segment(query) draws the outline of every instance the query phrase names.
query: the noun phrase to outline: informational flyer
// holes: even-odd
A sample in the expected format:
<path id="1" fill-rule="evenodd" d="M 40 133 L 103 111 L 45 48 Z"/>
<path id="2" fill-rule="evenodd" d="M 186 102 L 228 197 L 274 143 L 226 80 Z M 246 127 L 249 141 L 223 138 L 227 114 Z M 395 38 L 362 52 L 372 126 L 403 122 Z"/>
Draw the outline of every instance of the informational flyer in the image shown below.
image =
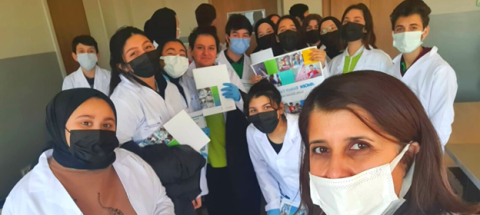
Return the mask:
<path id="1" fill-rule="evenodd" d="M 207 145 L 210 140 L 208 136 L 204 132 L 197 124 L 191 116 L 184 111 L 181 111 L 170 120 L 157 130 L 153 134 L 139 145 L 143 146 L 155 144 L 166 144 L 170 146 L 174 146 L 182 144 L 185 145 L 190 145 L 194 149 L 199 152 Z M 188 131 L 188 135 L 184 134 Z"/>
<path id="2" fill-rule="evenodd" d="M 224 86 L 223 83 L 230 83 L 230 79 L 226 65 L 218 65 L 216 66 L 206 67 L 202 68 L 194 69 L 193 74 L 197 89 L 204 116 L 206 116 L 229 111 L 237 109 L 235 103 L 232 99 L 227 99 L 222 96 L 221 90 Z"/>
<path id="3" fill-rule="evenodd" d="M 301 111 L 304 101 L 310 92 L 314 88 L 324 81 L 324 76 L 321 61 L 314 62 L 310 60 L 311 49 L 317 47 L 311 47 L 292 52 L 272 58 L 268 60 L 251 65 L 252 69 L 256 74 L 261 76 L 268 80 L 278 88 L 282 96 L 286 113 L 297 113 Z"/>

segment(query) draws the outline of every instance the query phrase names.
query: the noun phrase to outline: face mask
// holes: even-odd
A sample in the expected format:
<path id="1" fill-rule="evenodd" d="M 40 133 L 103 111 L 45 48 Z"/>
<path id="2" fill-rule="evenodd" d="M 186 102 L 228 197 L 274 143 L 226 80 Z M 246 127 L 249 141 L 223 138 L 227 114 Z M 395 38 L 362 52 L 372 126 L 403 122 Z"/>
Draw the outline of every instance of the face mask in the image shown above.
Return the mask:
<path id="1" fill-rule="evenodd" d="M 230 38 L 230 49 L 236 54 L 244 54 L 249 47 L 250 45 L 250 39 L 231 38 Z"/>
<path id="2" fill-rule="evenodd" d="M 164 69 L 165 71 L 170 77 L 175 79 L 180 77 L 187 71 L 189 66 L 188 59 L 188 58 L 178 55 L 174 56 L 162 56 L 161 59 L 163 59 L 165 64 Z"/>
<path id="3" fill-rule="evenodd" d="M 356 41 L 362 39 L 364 35 L 364 33 L 363 31 L 365 27 L 366 26 L 361 24 L 350 22 L 348 22 L 348 23 L 342 26 L 341 30 L 342 38 L 347 41 L 350 42 Z"/>
<path id="4" fill-rule="evenodd" d="M 175 38 L 180 39 L 181 35 L 180 37 L 181 34 L 181 31 L 179 27 L 177 27 L 178 34 L 179 35 Z"/>
<path id="5" fill-rule="evenodd" d="M 134 74 L 140 77 L 145 78 L 151 77 L 157 73 L 160 69 L 160 56 L 158 50 L 153 50 L 155 51 L 146 52 L 129 62 Z"/>
<path id="6" fill-rule="evenodd" d="M 89 70 L 93 69 L 96 65 L 98 60 L 97 57 L 97 55 L 92 53 L 80 53 L 82 54 L 77 54 L 77 60 L 81 67 L 85 69 L 85 70 Z"/>
<path id="7" fill-rule="evenodd" d="M 307 43 L 312 44 L 314 44 L 320 41 L 320 33 L 318 29 L 317 30 L 313 30 L 309 31 L 306 32 L 306 39 Z"/>
<path id="8" fill-rule="evenodd" d="M 299 42 L 299 37 L 296 31 L 288 30 L 279 34 L 278 33 L 279 40 L 282 47 L 285 51 L 290 52 L 296 50 Z"/>
<path id="9" fill-rule="evenodd" d="M 402 190 L 400 193 L 400 200 L 395 191 L 392 176 L 392 172 L 404 155 L 408 149 L 410 144 L 409 143 L 391 163 L 370 169 L 351 177 L 336 179 L 331 179 L 323 178 L 310 174 L 310 193 L 313 203 L 318 206 L 327 214 L 381 214 L 387 210 L 391 204 L 395 204 L 395 202 L 399 201 L 403 201 L 403 197 L 410 187 L 413 174 L 413 166 L 405 177 L 402 186 Z"/>
<path id="10" fill-rule="evenodd" d="M 276 42 L 276 37 L 274 33 L 270 33 L 272 34 L 265 35 L 257 40 L 258 41 L 257 44 L 262 50 L 265 49 L 272 48 Z"/>
<path id="11" fill-rule="evenodd" d="M 72 155 L 77 159 L 85 163 L 91 168 L 88 169 L 103 169 L 109 166 L 115 161 L 116 157 L 114 150 L 116 148 L 119 146 L 119 142 L 114 131 L 100 130 L 73 130 L 68 132 L 71 134 L 70 139 L 70 145 L 69 150 Z"/>
<path id="12" fill-rule="evenodd" d="M 251 116 L 249 116 L 249 121 L 259 130 L 263 133 L 264 133 L 268 134 L 273 132 L 276 128 L 279 122 L 278 116 L 276 110 L 272 111 L 266 112 L 256 114 Z"/>
<path id="13" fill-rule="evenodd" d="M 393 34 L 393 46 L 397 48 L 401 53 L 410 53 L 414 51 L 423 44 L 422 37 L 424 31 L 415 31 L 413 32 L 408 32 Z"/>

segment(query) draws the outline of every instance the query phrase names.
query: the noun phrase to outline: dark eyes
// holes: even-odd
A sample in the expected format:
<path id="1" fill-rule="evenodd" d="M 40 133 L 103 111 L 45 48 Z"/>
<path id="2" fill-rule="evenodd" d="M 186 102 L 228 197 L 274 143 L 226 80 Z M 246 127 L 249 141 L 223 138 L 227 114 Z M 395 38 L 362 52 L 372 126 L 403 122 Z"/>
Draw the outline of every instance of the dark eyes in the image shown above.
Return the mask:
<path id="1" fill-rule="evenodd" d="M 371 147 L 369 144 L 362 142 L 356 142 L 351 145 L 350 150 L 358 151 L 367 149 Z M 317 146 L 319 147 L 314 147 L 312 150 L 312 154 L 321 154 L 325 153 L 330 152 L 330 149 L 328 147 L 322 146 Z"/>

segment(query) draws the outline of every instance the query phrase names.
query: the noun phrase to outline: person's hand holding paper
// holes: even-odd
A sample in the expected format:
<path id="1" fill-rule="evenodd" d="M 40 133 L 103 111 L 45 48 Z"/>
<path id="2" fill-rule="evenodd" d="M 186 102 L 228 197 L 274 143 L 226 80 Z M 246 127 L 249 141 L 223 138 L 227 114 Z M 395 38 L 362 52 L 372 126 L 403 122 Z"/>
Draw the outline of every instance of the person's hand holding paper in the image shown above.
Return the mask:
<path id="1" fill-rule="evenodd" d="M 228 99 L 232 99 L 237 102 L 240 101 L 241 97 L 238 87 L 231 83 L 224 83 L 223 86 L 225 86 L 221 91 L 223 92 L 223 96 Z"/>

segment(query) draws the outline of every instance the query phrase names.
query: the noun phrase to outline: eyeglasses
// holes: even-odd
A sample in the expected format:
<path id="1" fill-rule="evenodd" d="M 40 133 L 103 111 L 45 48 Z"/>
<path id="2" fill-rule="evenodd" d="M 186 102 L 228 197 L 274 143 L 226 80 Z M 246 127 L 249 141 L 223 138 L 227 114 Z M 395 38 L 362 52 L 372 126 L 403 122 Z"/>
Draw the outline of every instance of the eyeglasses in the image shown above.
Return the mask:
<path id="1" fill-rule="evenodd" d="M 320 31 L 321 35 L 322 35 L 326 34 L 330 32 L 334 31 L 333 27 L 331 26 L 328 27 L 320 30 L 322 31 Z"/>

